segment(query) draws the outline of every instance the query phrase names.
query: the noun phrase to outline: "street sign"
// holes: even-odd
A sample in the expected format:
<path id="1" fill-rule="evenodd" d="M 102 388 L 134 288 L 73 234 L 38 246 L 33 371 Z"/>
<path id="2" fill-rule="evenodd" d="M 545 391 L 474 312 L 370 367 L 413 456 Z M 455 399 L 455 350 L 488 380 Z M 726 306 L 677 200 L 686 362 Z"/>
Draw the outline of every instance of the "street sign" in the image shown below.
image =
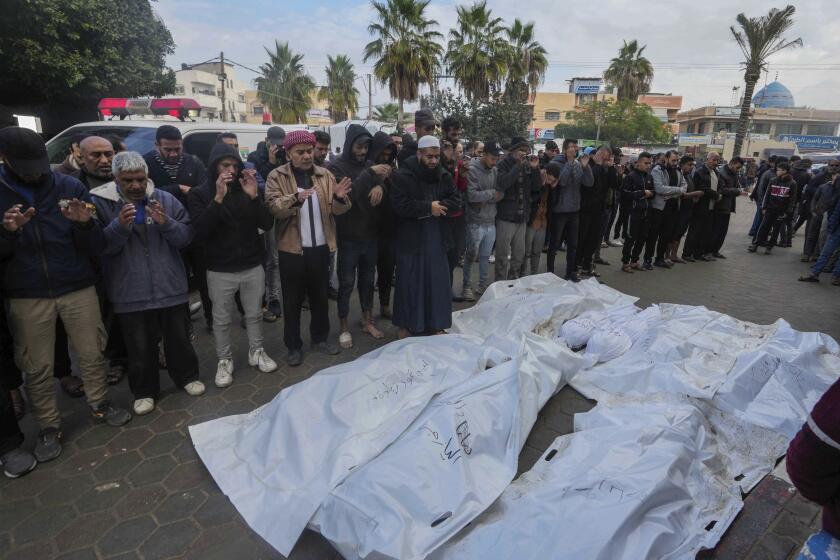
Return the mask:
<path id="1" fill-rule="evenodd" d="M 794 135 L 784 134 L 779 136 L 779 140 L 783 142 L 792 142 L 796 144 L 799 149 L 824 150 L 836 151 L 840 150 L 840 137 L 836 136 L 799 135 Z"/>
<path id="2" fill-rule="evenodd" d="M 712 136 L 707 134 L 687 133 L 680 133 L 678 137 L 678 145 L 682 146 L 686 146 L 707 145 L 712 143 Z"/>

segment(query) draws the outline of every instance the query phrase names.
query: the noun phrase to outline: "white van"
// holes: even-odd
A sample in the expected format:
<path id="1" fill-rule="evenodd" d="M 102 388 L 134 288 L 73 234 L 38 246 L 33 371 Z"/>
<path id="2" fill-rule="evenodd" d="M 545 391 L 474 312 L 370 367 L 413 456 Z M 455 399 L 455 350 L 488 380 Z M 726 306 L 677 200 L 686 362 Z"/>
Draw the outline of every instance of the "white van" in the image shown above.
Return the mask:
<path id="1" fill-rule="evenodd" d="M 182 122 L 175 119 L 130 119 L 97 121 L 77 124 L 63 131 L 48 141 L 46 145 L 51 164 L 60 164 L 67 155 L 72 137 L 79 133 L 83 133 L 102 136 L 116 136 L 123 140 L 129 150 L 138 152 L 144 155 L 154 148 L 156 128 L 163 125 L 172 125 L 180 130 L 184 139 L 184 151 L 198 157 L 206 164 L 211 148 L 216 143 L 219 132 L 231 132 L 237 135 L 240 153 L 244 160 L 248 154 L 256 149 L 258 143 L 265 140 L 268 125 L 215 122 Z M 284 125 L 277 125 L 282 126 L 287 133 L 296 130 L 314 130 L 322 127 L 302 125 Z"/>

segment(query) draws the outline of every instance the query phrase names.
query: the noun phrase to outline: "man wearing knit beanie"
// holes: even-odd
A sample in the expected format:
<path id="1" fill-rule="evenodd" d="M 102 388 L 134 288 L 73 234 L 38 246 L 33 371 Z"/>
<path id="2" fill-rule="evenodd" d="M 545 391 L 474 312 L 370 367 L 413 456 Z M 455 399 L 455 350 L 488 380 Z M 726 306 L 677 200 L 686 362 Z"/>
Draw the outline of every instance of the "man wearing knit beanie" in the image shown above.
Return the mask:
<path id="1" fill-rule="evenodd" d="M 278 222 L 275 232 L 281 275 L 284 315 L 284 342 L 288 350 L 287 364 L 298 367 L 303 360 L 300 318 L 304 298 L 308 298 L 310 309 L 310 336 L 312 348 L 329 355 L 337 354 L 340 350 L 327 340 L 329 333 L 328 298 L 330 252 L 336 251 L 336 229 L 334 216 L 347 212 L 351 205 L 349 195 L 351 181 L 347 179 L 337 182 L 331 172 L 314 164 L 315 136 L 307 130 L 289 132 L 284 141 L 284 147 L 289 161 L 271 172 L 266 181 L 266 203 Z"/>

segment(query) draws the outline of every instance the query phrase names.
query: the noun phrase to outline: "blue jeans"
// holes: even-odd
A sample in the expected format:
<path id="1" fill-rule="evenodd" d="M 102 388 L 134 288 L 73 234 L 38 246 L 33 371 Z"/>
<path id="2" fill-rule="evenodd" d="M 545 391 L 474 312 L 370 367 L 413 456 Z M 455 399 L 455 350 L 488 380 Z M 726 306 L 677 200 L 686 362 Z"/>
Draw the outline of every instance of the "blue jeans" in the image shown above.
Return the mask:
<path id="1" fill-rule="evenodd" d="M 350 299 L 358 273 L 358 291 L 362 311 L 366 312 L 372 309 L 373 301 L 375 270 L 378 259 L 378 245 L 376 239 L 369 240 L 341 239 L 338 242 L 337 269 L 339 284 L 337 305 L 339 318 L 344 319 L 349 316 Z"/>
<path id="2" fill-rule="evenodd" d="M 477 254 L 479 259 L 479 289 L 483 289 L 487 287 L 487 283 L 489 272 L 489 257 L 492 252 L 496 237 L 496 230 L 494 224 L 468 224 L 467 228 L 466 251 L 463 268 L 463 289 L 471 288 L 471 275 L 473 262 Z"/>
<path id="3" fill-rule="evenodd" d="M 818 276 L 828 264 L 836 250 L 840 247 L 840 226 L 834 232 L 829 235 L 825 243 L 818 259 L 811 268 L 811 275 Z M 833 272 L 834 277 L 840 278 L 840 258 L 838 258 Z"/>

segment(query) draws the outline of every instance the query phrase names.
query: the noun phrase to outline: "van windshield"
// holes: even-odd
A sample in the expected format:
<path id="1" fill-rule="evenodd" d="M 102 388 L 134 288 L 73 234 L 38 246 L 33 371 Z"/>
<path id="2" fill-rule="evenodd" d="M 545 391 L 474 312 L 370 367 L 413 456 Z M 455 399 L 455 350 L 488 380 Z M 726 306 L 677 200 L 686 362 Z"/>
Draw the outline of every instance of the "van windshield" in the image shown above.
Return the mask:
<path id="1" fill-rule="evenodd" d="M 110 140 L 113 136 L 121 139 L 126 145 L 128 150 L 145 154 L 154 148 L 156 128 L 148 127 L 134 127 L 128 126 L 122 127 L 107 126 L 109 127 L 90 125 L 92 126 L 77 126 L 67 130 L 49 141 L 46 146 L 51 164 L 59 164 L 64 160 L 68 152 L 72 137 L 79 133 L 101 136 Z"/>

